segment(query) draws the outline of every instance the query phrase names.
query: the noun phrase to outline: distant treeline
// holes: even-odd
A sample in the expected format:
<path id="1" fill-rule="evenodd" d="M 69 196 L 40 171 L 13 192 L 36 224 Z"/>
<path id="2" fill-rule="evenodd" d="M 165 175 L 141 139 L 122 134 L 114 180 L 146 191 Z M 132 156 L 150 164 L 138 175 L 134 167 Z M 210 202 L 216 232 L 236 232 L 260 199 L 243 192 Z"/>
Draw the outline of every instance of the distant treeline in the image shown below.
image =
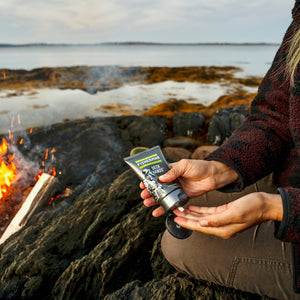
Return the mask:
<path id="1" fill-rule="evenodd" d="M 134 45 L 138 46 L 139 45 L 146 46 L 150 45 L 165 46 L 228 46 L 233 46 L 231 45 L 238 46 L 270 46 L 279 45 L 279 43 L 266 43 L 262 42 L 250 43 L 247 42 L 243 43 L 220 42 L 206 43 L 168 43 L 146 42 L 104 42 L 102 43 L 34 43 L 16 44 L 0 43 L 0 47 L 52 47 L 62 46 L 60 47 L 83 46 L 102 46 L 121 45 L 119 46 L 126 45 Z"/>

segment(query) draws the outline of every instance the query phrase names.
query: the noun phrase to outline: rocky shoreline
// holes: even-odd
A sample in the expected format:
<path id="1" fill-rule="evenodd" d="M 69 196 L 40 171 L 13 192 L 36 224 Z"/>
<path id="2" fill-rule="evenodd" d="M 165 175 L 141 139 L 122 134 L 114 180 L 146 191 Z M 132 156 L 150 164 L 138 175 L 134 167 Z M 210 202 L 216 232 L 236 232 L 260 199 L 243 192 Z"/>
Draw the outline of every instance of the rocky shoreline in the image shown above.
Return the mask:
<path id="1" fill-rule="evenodd" d="M 130 67 L 108 66 L 91 67 L 87 66 L 76 66 L 70 67 L 42 68 L 30 70 L 22 70 L 0 69 L 0 90 L 16 90 L 20 92 L 23 90 L 37 88 L 80 89 L 92 94 L 98 91 L 104 91 L 120 87 L 126 84 L 140 83 L 141 84 L 149 84 L 162 82 L 167 80 L 171 80 L 179 82 L 193 82 L 210 83 L 222 80 L 232 84 L 237 83 L 247 86 L 258 86 L 261 80 L 261 78 L 251 76 L 247 78 L 241 78 L 235 77 L 235 73 L 242 70 L 236 67 L 176 67 Z"/>
<path id="2" fill-rule="evenodd" d="M 133 147 L 142 145 L 148 147 L 160 145 L 168 161 L 176 161 L 182 158 L 202 158 L 224 141 L 246 116 L 250 100 L 240 99 L 235 103 L 231 95 L 220 100 L 221 106 L 210 107 L 188 106 L 183 102 L 176 100 L 155 107 L 143 116 L 127 116 L 100 118 L 89 118 L 61 123 L 46 127 L 35 128 L 31 131 L 15 133 L 16 146 L 24 161 L 29 161 L 36 165 L 40 164 L 47 149 L 55 148 L 55 158 L 50 165 L 56 168 L 59 187 L 57 194 L 63 195 L 37 211 L 26 226 L 0 246 L 0 299 L 125 299 L 251 299 L 267 299 L 259 296 L 204 282 L 176 272 L 165 260 L 160 249 L 161 235 L 165 228 L 164 218 L 152 218 L 151 209 L 144 207 L 140 198 L 139 180 L 123 161 Z M 67 194 L 62 193 L 67 187 L 71 192 Z M 23 138 L 25 142 L 21 144 L 17 142 Z"/>
<path id="3" fill-rule="evenodd" d="M 198 297 L 205 299 L 261 299 L 261 297 L 196 280 L 176 272 L 165 260 L 160 251 L 160 239 L 165 227 L 163 218 L 152 218 L 150 209 L 144 207 L 139 196 L 138 178 L 123 161 L 123 157 L 127 156 L 131 148 L 142 143 L 149 147 L 159 144 L 169 160 L 177 160 L 187 155 L 205 153 L 201 149 L 200 141 L 191 137 L 175 137 L 167 138 L 166 119 L 155 116 L 144 116 L 140 117 L 124 117 L 89 119 L 54 125 L 50 128 L 35 129 L 32 133 L 27 132 L 27 137 L 30 141 L 30 147 L 19 145 L 19 149 L 26 161 L 40 162 L 46 149 L 56 147 L 54 166 L 62 174 L 57 176 L 60 183 L 60 193 L 67 187 L 71 190 L 71 194 L 59 198 L 35 213 L 28 225 L 10 238 L 0 246 L 0 299 L 81 299 L 85 297 L 89 299 L 191 299 Z"/>

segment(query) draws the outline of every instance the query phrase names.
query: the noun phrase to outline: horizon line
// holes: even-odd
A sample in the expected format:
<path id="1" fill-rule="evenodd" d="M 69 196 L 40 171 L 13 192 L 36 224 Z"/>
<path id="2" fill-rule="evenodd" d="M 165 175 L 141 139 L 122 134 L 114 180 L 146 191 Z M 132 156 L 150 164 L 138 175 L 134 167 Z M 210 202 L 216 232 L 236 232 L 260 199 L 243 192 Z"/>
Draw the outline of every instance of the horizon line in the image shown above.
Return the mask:
<path id="1" fill-rule="evenodd" d="M 0 47 L 19 47 L 42 46 L 46 46 L 44 47 L 51 46 L 99 46 L 104 45 L 102 46 L 109 45 L 150 45 L 173 46 L 199 46 L 204 45 L 202 46 L 209 45 L 242 45 L 240 46 L 246 45 L 250 46 L 263 45 L 269 46 L 276 45 L 280 45 L 280 43 L 274 42 L 273 43 L 269 42 L 206 42 L 184 43 L 175 43 L 169 42 L 171 43 L 153 42 L 142 42 L 129 41 L 125 42 L 111 42 L 89 43 L 43 43 L 45 42 L 37 43 L 0 43 Z"/>

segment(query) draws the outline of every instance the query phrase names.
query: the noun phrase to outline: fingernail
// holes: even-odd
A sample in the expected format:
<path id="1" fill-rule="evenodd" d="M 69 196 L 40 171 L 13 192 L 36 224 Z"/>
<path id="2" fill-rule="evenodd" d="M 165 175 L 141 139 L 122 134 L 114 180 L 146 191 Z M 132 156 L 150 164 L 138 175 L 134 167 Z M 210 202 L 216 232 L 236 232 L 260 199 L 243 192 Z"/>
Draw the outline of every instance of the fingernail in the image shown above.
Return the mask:
<path id="1" fill-rule="evenodd" d="M 206 220 L 201 220 L 200 223 L 200 225 L 204 227 L 208 226 L 208 221 Z"/>

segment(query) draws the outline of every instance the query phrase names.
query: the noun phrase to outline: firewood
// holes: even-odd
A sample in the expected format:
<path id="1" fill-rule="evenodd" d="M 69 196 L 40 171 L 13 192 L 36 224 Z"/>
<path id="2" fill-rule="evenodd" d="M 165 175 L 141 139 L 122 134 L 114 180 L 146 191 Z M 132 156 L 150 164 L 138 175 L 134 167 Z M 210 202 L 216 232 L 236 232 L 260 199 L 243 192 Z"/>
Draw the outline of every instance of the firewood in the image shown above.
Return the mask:
<path id="1" fill-rule="evenodd" d="M 13 234 L 25 226 L 28 221 L 37 208 L 42 206 L 49 202 L 50 198 L 52 197 L 56 190 L 56 186 L 58 181 L 57 178 L 45 173 L 43 173 L 32 189 L 30 193 L 22 204 L 19 210 L 11 221 L 0 239 L 0 245 L 8 238 Z"/>

